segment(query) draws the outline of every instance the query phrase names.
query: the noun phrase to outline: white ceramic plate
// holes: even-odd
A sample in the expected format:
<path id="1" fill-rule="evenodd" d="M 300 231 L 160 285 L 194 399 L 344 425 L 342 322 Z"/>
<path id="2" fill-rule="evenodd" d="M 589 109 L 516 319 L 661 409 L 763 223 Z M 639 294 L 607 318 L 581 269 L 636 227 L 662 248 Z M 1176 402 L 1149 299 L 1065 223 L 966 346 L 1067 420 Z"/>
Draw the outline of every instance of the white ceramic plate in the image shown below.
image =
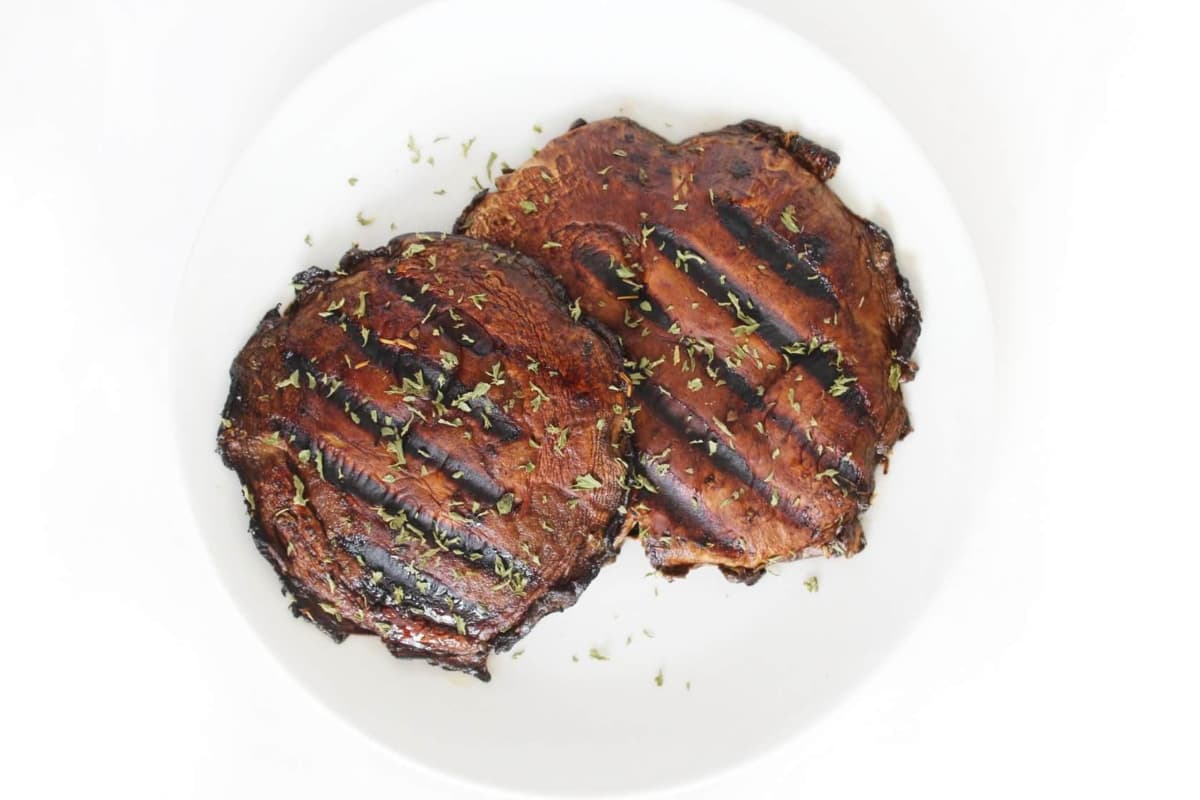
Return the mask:
<path id="1" fill-rule="evenodd" d="M 197 524 L 232 595 L 263 642 L 313 694 L 368 735 L 412 762 L 490 787 L 562 795 L 644 790 L 694 781 L 771 751 L 807 730 L 885 658 L 930 602 L 969 524 L 990 426 L 992 355 L 987 305 L 968 241 L 941 183 L 907 135 L 863 86 L 805 41 L 741 9 L 718 2 L 610 2 L 590 8 L 462 1 L 427 5 L 368 34 L 317 71 L 289 97 L 238 163 L 210 210 L 187 270 L 173 334 L 173 388 L 177 423 Z M 309 265 L 331 266 L 352 241 L 376 247 L 398 231 L 448 229 L 485 176 L 490 152 L 514 165 L 580 115 L 593 120 L 621 112 L 674 139 L 752 116 L 794 129 L 840 152 L 844 162 L 832 185 L 852 208 L 887 227 L 921 303 L 925 324 L 917 353 L 921 374 L 905 389 L 917 432 L 900 444 L 865 522 L 870 546 L 851 561 L 810 561 L 781 566 L 753 588 L 728 583 L 710 568 L 673 583 L 652 575 L 637 544 L 630 544 L 571 610 L 542 621 L 512 656 L 493 657 L 491 684 L 390 657 L 376 640 L 358 639 L 337 647 L 310 625 L 290 617 L 272 571 L 252 546 L 235 476 L 221 466 L 213 445 L 230 362 L 267 307 L 289 296 L 289 276 Z M 806 592 L 804 579 L 819 575 L 820 591 Z M 592 647 L 609 656 L 605 662 L 588 658 Z M 465 158 L 462 141 L 477 136 Z"/>

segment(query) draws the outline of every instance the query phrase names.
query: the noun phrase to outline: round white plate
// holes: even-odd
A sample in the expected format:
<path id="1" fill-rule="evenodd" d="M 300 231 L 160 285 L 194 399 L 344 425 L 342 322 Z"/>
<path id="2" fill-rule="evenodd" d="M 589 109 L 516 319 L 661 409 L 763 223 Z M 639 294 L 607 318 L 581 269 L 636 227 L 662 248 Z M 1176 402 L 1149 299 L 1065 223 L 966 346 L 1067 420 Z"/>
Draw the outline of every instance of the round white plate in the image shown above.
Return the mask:
<path id="1" fill-rule="evenodd" d="M 197 523 L 230 593 L 266 646 L 326 705 L 405 759 L 477 784 L 559 796 L 643 790 L 695 781 L 771 751 L 808 729 L 885 658 L 929 603 L 969 526 L 987 447 L 992 386 L 990 322 L 981 280 L 960 222 L 937 176 L 904 131 L 858 82 L 805 41 L 737 7 L 713 1 L 672 4 L 614 1 L 593 8 L 462 1 L 426 5 L 370 33 L 336 56 L 295 90 L 240 160 L 209 212 L 186 272 L 173 333 L 173 389 L 177 425 Z M 289 277 L 311 264 L 332 267 L 352 241 L 375 247 L 400 231 L 448 229 L 475 190 L 472 175 L 486 185 L 490 153 L 514 166 L 577 117 L 597 119 L 620 112 L 674 139 L 753 116 L 795 130 L 841 152 L 843 165 L 832 185 L 851 207 L 889 229 L 925 315 L 917 380 L 905 389 L 917 431 L 899 445 L 865 522 L 869 545 L 856 559 L 785 564 L 752 588 L 728 583 L 710 568 L 673 583 L 651 575 L 639 547 L 631 542 L 572 609 L 542 621 L 513 653 L 493 657 L 490 685 L 417 662 L 396 661 L 373 639 L 356 639 L 339 646 L 289 614 L 273 572 L 252 546 L 236 478 L 215 455 L 215 436 L 231 360 L 266 309 L 289 296 Z M 807 592 L 804 579 L 816 575 L 820 591 Z"/>

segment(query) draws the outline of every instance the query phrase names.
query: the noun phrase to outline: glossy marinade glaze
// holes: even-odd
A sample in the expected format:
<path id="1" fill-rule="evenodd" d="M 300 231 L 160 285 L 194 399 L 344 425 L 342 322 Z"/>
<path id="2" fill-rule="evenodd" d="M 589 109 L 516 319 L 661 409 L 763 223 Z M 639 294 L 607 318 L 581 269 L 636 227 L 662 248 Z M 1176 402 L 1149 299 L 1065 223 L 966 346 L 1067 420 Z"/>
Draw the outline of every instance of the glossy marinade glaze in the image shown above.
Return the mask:
<path id="1" fill-rule="evenodd" d="M 625 514 L 629 444 L 629 389 L 610 335 L 569 310 L 560 287 L 532 260 L 491 245 L 445 234 L 409 234 L 377 250 L 348 252 L 336 273 L 312 269 L 296 277 L 296 299 L 288 308 L 268 312 L 231 367 L 231 386 L 218 437 L 223 460 L 240 475 L 255 542 L 293 597 L 292 609 L 340 641 L 351 633 L 377 635 L 397 657 L 417 657 L 487 679 L 487 655 L 509 647 L 544 615 L 570 605 L 615 552 Z"/>
<path id="2" fill-rule="evenodd" d="M 890 239 L 881 228 L 849 211 L 825 183 L 837 168 L 838 155 L 795 134 L 751 120 L 674 144 L 626 118 L 574 125 L 517 170 L 498 178 L 496 191 L 480 193 L 459 219 L 456 230 L 536 257 L 562 281 L 576 308 L 607 326 L 621 341 L 634 388 L 635 438 L 638 458 L 633 512 L 651 563 L 667 574 L 682 574 L 698 564 L 715 563 L 731 578 L 752 581 L 773 561 L 820 554 L 853 554 L 865 544 L 860 519 L 873 493 L 876 468 L 910 428 L 900 385 L 916 373 L 911 356 L 921 327 L 917 303 L 897 265 Z"/>

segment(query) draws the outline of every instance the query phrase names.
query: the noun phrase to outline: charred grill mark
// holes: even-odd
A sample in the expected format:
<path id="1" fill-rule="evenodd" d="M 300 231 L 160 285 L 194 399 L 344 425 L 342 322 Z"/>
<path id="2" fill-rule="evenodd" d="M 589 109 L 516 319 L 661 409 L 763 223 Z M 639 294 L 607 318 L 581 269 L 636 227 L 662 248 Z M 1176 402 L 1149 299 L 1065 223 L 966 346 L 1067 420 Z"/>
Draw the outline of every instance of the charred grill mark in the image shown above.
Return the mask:
<path id="1" fill-rule="evenodd" d="M 668 333 L 680 333 L 681 329 L 667 311 L 656 304 L 646 291 L 643 284 L 621 278 L 615 270 L 615 259 L 596 248 L 584 246 L 577 249 L 575 259 L 603 284 L 606 290 L 615 297 L 624 297 L 636 305 L 636 310 L 648 321 Z M 725 358 L 713 358 L 706 362 L 716 375 L 716 379 L 724 383 L 742 403 L 753 410 L 762 410 L 766 408 L 762 394 L 740 373 L 728 364 Z M 861 473 L 851 465 L 849 474 L 843 475 L 857 487 L 861 482 Z M 774 412 L 770 412 L 768 417 L 791 429 Z M 691 346 L 695 341 L 684 335 L 681 341 Z"/>
<path id="2" fill-rule="evenodd" d="M 637 292 L 638 309 L 648 321 L 669 332 L 676 322 L 673 318 L 653 302 L 640 284 L 631 285 L 615 273 L 613 258 L 594 248 L 585 247 L 576 252 L 576 260 L 598 279 L 613 296 Z M 732 368 L 721 358 L 713 358 L 706 363 L 716 374 L 718 380 L 723 382 L 743 404 L 754 410 L 766 410 L 766 405 L 762 395 L 743 375 Z M 836 467 L 843 478 L 857 494 L 865 491 L 861 470 L 852 462 L 847 459 L 839 459 Z M 794 422 L 784 419 L 771 408 L 767 413 L 767 418 L 790 433 L 794 427 Z M 729 467 L 741 479 L 747 481 L 748 469 L 743 458 L 730 451 L 736 459 L 741 461 L 744 472 L 738 473 L 734 458 L 729 461 Z M 806 437 L 801 437 L 803 445 L 817 456 L 816 446 Z M 642 304 L 643 300 L 650 306 L 649 312 Z"/>
<path id="3" fill-rule="evenodd" d="M 763 412 L 768 420 L 777 426 L 789 437 L 794 434 L 798 421 L 779 413 L 777 403 L 767 405 L 762 395 L 738 372 L 729 366 L 723 358 L 715 358 L 707 362 L 707 366 L 712 368 L 718 379 L 723 381 L 748 408 Z M 831 444 L 821 446 L 802 433 L 793 440 L 809 452 L 818 463 L 825 464 L 834 459 L 827 458 L 826 453 L 835 453 L 838 457 L 833 466 L 838 472 L 845 485 L 859 496 L 867 496 L 871 491 L 861 469 L 848 455 Z"/>
<path id="4" fill-rule="evenodd" d="M 767 405 L 764 399 L 741 374 L 729 367 L 723 359 L 716 358 L 706 363 L 748 408 L 763 412 L 768 420 L 790 437 L 795 433 L 798 421 L 779 413 L 777 404 Z M 869 494 L 869 487 L 859 466 L 851 460 L 848 454 L 837 452 L 838 457 L 834 465 L 845 485 L 858 495 Z M 818 463 L 826 463 L 833 459 L 823 458 L 827 452 L 834 453 L 836 448 L 829 445 L 821 447 L 808 436 L 802 433 L 793 440 L 810 453 Z"/>
<path id="5" fill-rule="evenodd" d="M 853 378 L 840 369 L 838 354 L 831 342 L 814 347 L 798 347 L 806 341 L 786 320 L 759 306 L 752 295 L 735 280 L 713 267 L 708 257 L 669 228 L 655 224 L 649 235 L 664 256 L 691 277 L 698 288 L 720 305 L 740 325 L 749 320 L 755 325 L 755 332 L 772 347 L 782 352 L 790 362 L 799 366 L 828 390 L 840 383 L 842 390 L 837 398 L 859 417 L 866 415 L 865 400 Z"/>
<path id="6" fill-rule="evenodd" d="M 605 288 L 615 298 L 626 298 L 626 302 L 631 302 L 638 313 L 654 324 L 666 330 L 670 329 L 674 321 L 648 294 L 644 284 L 631 278 L 622 278 L 617 271 L 621 266 L 614 258 L 594 248 L 583 246 L 576 251 L 576 258 Z"/>
<path id="7" fill-rule="evenodd" d="M 836 468 L 842 479 L 860 500 L 867 500 L 870 492 L 867 480 L 858 464 L 853 461 L 847 453 L 837 460 Z"/>
<path id="8" fill-rule="evenodd" d="M 443 523 L 411 501 L 396 495 L 387 486 L 351 464 L 349 458 L 317 441 L 298 425 L 288 420 L 274 419 L 274 425 L 297 450 L 308 450 L 320 459 L 320 474 L 326 481 L 385 513 L 379 517 L 403 535 L 412 534 L 425 543 L 456 556 L 481 569 L 490 569 L 505 576 L 515 574 L 521 576 L 520 587 L 536 578 L 535 573 L 521 560 L 461 526 Z"/>
<path id="9" fill-rule="evenodd" d="M 649 295 L 643 284 L 620 277 L 615 270 L 615 259 L 594 248 L 584 247 L 577 251 L 576 260 L 598 279 L 615 298 L 623 298 L 635 304 L 636 313 L 668 334 L 682 335 L 678 322 Z M 715 358 L 707 363 L 743 403 L 752 408 L 760 409 L 765 406 L 762 397 L 744 376 L 728 366 L 724 360 Z"/>
<path id="10" fill-rule="evenodd" d="M 453 332 L 453 337 L 477 355 L 483 356 L 495 351 L 495 341 L 479 322 L 460 310 L 453 310 L 449 304 L 443 304 L 439 311 L 438 298 L 428 292 L 430 284 L 420 284 L 414 279 L 389 273 L 390 284 L 400 292 L 403 299 L 410 303 L 432 322 L 444 329 Z"/>
<path id="11" fill-rule="evenodd" d="M 560 285 L 533 260 L 462 237 L 439 241 L 425 233 L 398 237 L 385 249 L 350 255 L 344 263 L 352 269 L 300 275 L 295 302 L 267 313 L 234 358 L 216 445 L 223 460 L 240 477 L 255 545 L 278 574 L 297 614 L 340 640 L 353 633 L 380 639 L 396 657 L 421 659 L 486 679 L 488 655 L 509 647 L 547 614 L 573 604 L 628 532 L 629 462 L 633 454 L 627 395 L 617 337 L 586 317 L 571 321 Z M 555 464 L 535 497 L 522 490 L 530 481 L 542 432 L 525 418 L 532 416 L 557 424 Z M 398 294 L 388 269 L 433 286 L 425 293 L 438 300 L 429 317 Z M 513 424 L 508 445 L 473 418 L 486 396 Z M 459 346 L 455 331 L 472 331 L 464 316 L 486 327 L 495 349 Z M 566 492 L 572 481 L 585 488 L 593 481 L 621 492 Z M 479 479 L 453 458 L 472 463 Z M 577 358 L 560 359 L 567 344 Z M 621 403 L 599 402 L 608 392 Z M 495 502 L 474 502 L 468 492 Z"/>
<path id="12" fill-rule="evenodd" d="M 804 339 L 788 322 L 759 308 L 748 291 L 735 280 L 713 267 L 710 259 L 693 245 L 668 228 L 655 224 L 649 236 L 665 257 L 683 270 L 704 293 L 718 303 L 722 303 L 732 317 L 741 322 L 728 299 L 731 295 L 736 300 L 745 315 L 752 318 L 757 325 L 756 332 L 773 347 L 780 349 Z"/>
<path id="13" fill-rule="evenodd" d="M 311 376 L 323 388 L 325 397 L 356 417 L 356 424 L 369 431 L 381 442 L 385 437 L 384 428 L 403 428 L 411 425 L 414 416 L 411 412 L 402 417 L 387 411 L 368 399 L 364 398 L 340 380 L 319 370 L 311 360 L 289 351 L 284 358 L 286 367 Z M 409 427 L 402 435 L 405 453 L 414 453 L 433 468 L 449 476 L 476 498 L 489 504 L 495 504 L 505 492 L 491 477 L 458 458 L 423 435 L 420 430 Z M 307 381 L 301 381 L 301 387 L 307 387 Z"/>
<path id="14" fill-rule="evenodd" d="M 850 453 L 844 452 L 831 444 L 821 445 L 814 441 L 803 428 L 797 434 L 797 429 L 800 425 L 800 420 L 779 414 L 777 410 L 778 406 L 774 404 L 767 412 L 767 418 L 812 455 L 820 470 L 832 468 L 836 470 L 840 481 L 836 485 L 853 493 L 860 501 L 870 496 L 872 488 L 859 465 L 854 462 Z"/>
<path id="15" fill-rule="evenodd" d="M 663 471 L 657 468 L 661 465 L 648 462 L 646 453 L 639 456 L 642 472 L 655 489 L 655 500 L 673 518 L 688 526 L 689 534 L 699 533 L 706 540 L 716 542 L 721 540 L 723 528 L 720 522 L 698 498 L 692 487 L 682 481 L 670 470 Z"/>
<path id="16" fill-rule="evenodd" d="M 594 248 L 582 247 L 576 253 L 576 260 L 601 282 L 614 298 L 625 298 L 644 319 L 671 335 L 680 335 L 681 329 L 674 318 L 651 297 L 642 283 L 623 278 L 617 274 L 615 259 Z M 719 379 L 724 381 L 741 401 L 753 408 L 760 409 L 764 407 L 763 399 L 753 386 L 739 373 L 732 369 L 722 359 L 714 359 L 708 363 L 717 374 Z"/>
<path id="17" fill-rule="evenodd" d="M 795 429 L 795 421 L 784 417 L 773 408 L 768 408 L 759 389 L 755 387 L 722 357 L 712 357 L 705 362 L 717 377 L 747 408 L 766 412 L 767 418 L 789 434 Z M 634 291 L 635 287 L 630 285 L 615 272 L 614 259 L 596 248 L 584 246 L 575 251 L 575 259 L 600 281 L 611 294 L 616 296 Z M 646 320 L 667 332 L 680 331 L 674 319 L 651 300 L 642 287 L 638 295 L 638 310 L 642 312 Z M 861 469 L 849 458 L 838 458 L 835 466 L 841 478 L 851 490 L 860 495 L 868 491 Z M 827 357 L 822 361 L 820 353 L 801 355 L 788 352 L 787 359 L 803 364 L 807 360 L 810 366 L 809 373 L 813 374 L 824 369 L 822 374 L 826 376 L 826 389 L 836 379 L 837 367 Z M 799 436 L 800 444 L 820 460 L 826 448 L 820 448 L 806 436 Z M 680 340 L 691 348 L 697 342 L 684 334 Z M 673 255 L 679 251 L 678 239 L 671 242 L 676 250 L 669 252 L 664 248 L 664 255 Z M 650 305 L 649 313 L 639 302 L 646 299 Z M 751 304 L 739 299 L 745 312 Z M 697 262 L 688 259 L 689 265 Z M 720 275 L 715 280 L 720 285 Z"/>
<path id="18" fill-rule="evenodd" d="M 404 437 L 411 450 L 436 469 L 448 475 L 477 499 L 489 505 L 495 505 L 505 494 L 504 489 L 487 475 L 458 459 L 442 448 L 420 435 L 411 431 Z"/>
<path id="19" fill-rule="evenodd" d="M 719 433 L 710 428 L 706 422 L 656 384 L 652 383 L 641 383 L 634 389 L 641 400 L 680 435 L 690 442 L 703 440 L 709 458 L 715 466 L 735 478 L 763 498 L 773 503 L 783 515 L 796 524 L 816 530 L 806 511 L 787 501 L 766 481 L 755 475 L 747 460 L 724 441 Z"/>
<path id="20" fill-rule="evenodd" d="M 402 381 L 419 372 L 425 382 L 435 390 L 440 391 L 448 405 L 452 405 L 470 391 L 463 383 L 447 373 L 432 359 L 380 341 L 378 334 L 352 321 L 343 315 L 335 315 L 324 318 L 330 323 L 342 329 L 357 345 L 370 360 L 393 373 L 396 378 Z M 471 412 L 483 425 L 484 429 L 506 442 L 513 441 L 521 437 L 522 432 L 519 426 L 491 400 L 486 397 L 469 396 L 465 403 Z"/>
<path id="21" fill-rule="evenodd" d="M 714 369 L 719 379 L 724 381 L 734 393 L 737 398 L 750 408 L 757 410 L 765 409 L 765 404 L 763 398 L 744 376 L 732 368 L 722 359 L 714 359 L 709 365 Z"/>
<path id="22" fill-rule="evenodd" d="M 787 283 L 808 296 L 827 300 L 838 307 L 839 303 L 832 284 L 817 268 L 824 262 L 829 245 L 819 236 L 800 234 L 803 243 L 799 248 L 768 227 L 756 223 L 753 217 L 738 205 L 725 200 L 718 200 L 715 204 L 719 220 L 725 228 L 739 243 L 744 245 Z"/>
<path id="23" fill-rule="evenodd" d="M 345 551 L 358 558 L 367 569 L 379 575 L 377 579 L 364 580 L 359 588 L 376 604 L 410 607 L 431 620 L 450 627 L 455 626 L 455 613 L 467 621 L 483 621 L 491 616 L 489 610 L 474 601 L 462 597 L 432 575 L 407 562 L 398 559 L 386 549 L 363 538 L 364 537 L 339 537 L 338 543 Z"/>
<path id="24" fill-rule="evenodd" d="M 747 461 L 723 441 L 708 425 L 669 395 L 657 384 L 648 382 L 638 385 L 635 390 L 640 398 L 674 429 L 689 441 L 704 440 L 708 446 L 710 459 L 717 466 L 747 485 L 752 484 L 756 479 Z"/>

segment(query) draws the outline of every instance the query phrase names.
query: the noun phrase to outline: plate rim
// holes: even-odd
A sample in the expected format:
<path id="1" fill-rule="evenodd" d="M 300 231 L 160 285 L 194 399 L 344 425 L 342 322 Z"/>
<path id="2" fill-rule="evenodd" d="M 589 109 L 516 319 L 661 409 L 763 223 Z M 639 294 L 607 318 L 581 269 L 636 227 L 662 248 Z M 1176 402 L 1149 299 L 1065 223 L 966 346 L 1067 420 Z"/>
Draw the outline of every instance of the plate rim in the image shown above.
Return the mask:
<path id="1" fill-rule="evenodd" d="M 954 222 L 964 252 L 969 258 L 968 267 L 983 316 L 980 327 L 987 346 L 984 418 L 995 421 L 995 390 L 998 367 L 995 348 L 995 325 L 992 307 L 975 248 L 952 195 L 925 151 L 899 119 L 863 80 L 808 37 L 762 12 L 725 0 L 695 0 L 690 8 L 742 17 L 781 30 L 835 72 L 880 114 L 894 121 L 896 133 L 918 158 Z M 486 5 L 480 0 L 432 0 L 403 11 L 353 38 L 301 75 L 285 92 L 229 164 L 199 220 L 184 266 L 175 288 L 170 337 L 170 353 L 176 352 L 182 308 L 187 304 L 184 292 L 201 242 L 206 235 L 215 210 L 230 185 L 266 139 L 284 112 L 359 50 L 368 47 L 373 40 L 389 38 L 395 29 L 445 7 Z M 477 792 L 510 796 L 556 796 L 560 794 L 477 780 L 466 773 L 454 772 L 425 762 L 380 740 L 307 684 L 286 659 L 262 637 L 218 561 L 195 506 L 194 493 L 188 489 L 188 512 L 203 542 L 209 565 L 254 642 L 281 668 L 280 672 L 345 726 L 381 752 L 420 772 Z M 762 766 L 799 742 L 846 700 L 842 697 L 818 706 L 806 722 L 758 753 L 697 773 L 689 779 L 601 793 L 607 796 L 642 797 L 689 790 L 712 783 L 729 774 Z M 888 665 L 902 645 L 909 640 L 945 587 L 945 578 L 958 555 L 954 554 L 918 616 L 882 655 L 862 671 L 848 691 L 851 695 Z M 191 446 L 184 439 L 177 400 L 184 368 L 178 358 L 168 359 L 166 394 L 171 404 L 172 434 L 177 452 Z M 513 16 L 554 5 L 534 0 L 516 0 Z M 981 448 L 977 466 L 993 467 L 994 447 Z M 588 797 L 601 795 L 582 786 L 573 796 Z M 963 529 L 974 529 L 973 520 L 967 519 Z M 990 475 L 981 484 L 990 482 Z"/>

